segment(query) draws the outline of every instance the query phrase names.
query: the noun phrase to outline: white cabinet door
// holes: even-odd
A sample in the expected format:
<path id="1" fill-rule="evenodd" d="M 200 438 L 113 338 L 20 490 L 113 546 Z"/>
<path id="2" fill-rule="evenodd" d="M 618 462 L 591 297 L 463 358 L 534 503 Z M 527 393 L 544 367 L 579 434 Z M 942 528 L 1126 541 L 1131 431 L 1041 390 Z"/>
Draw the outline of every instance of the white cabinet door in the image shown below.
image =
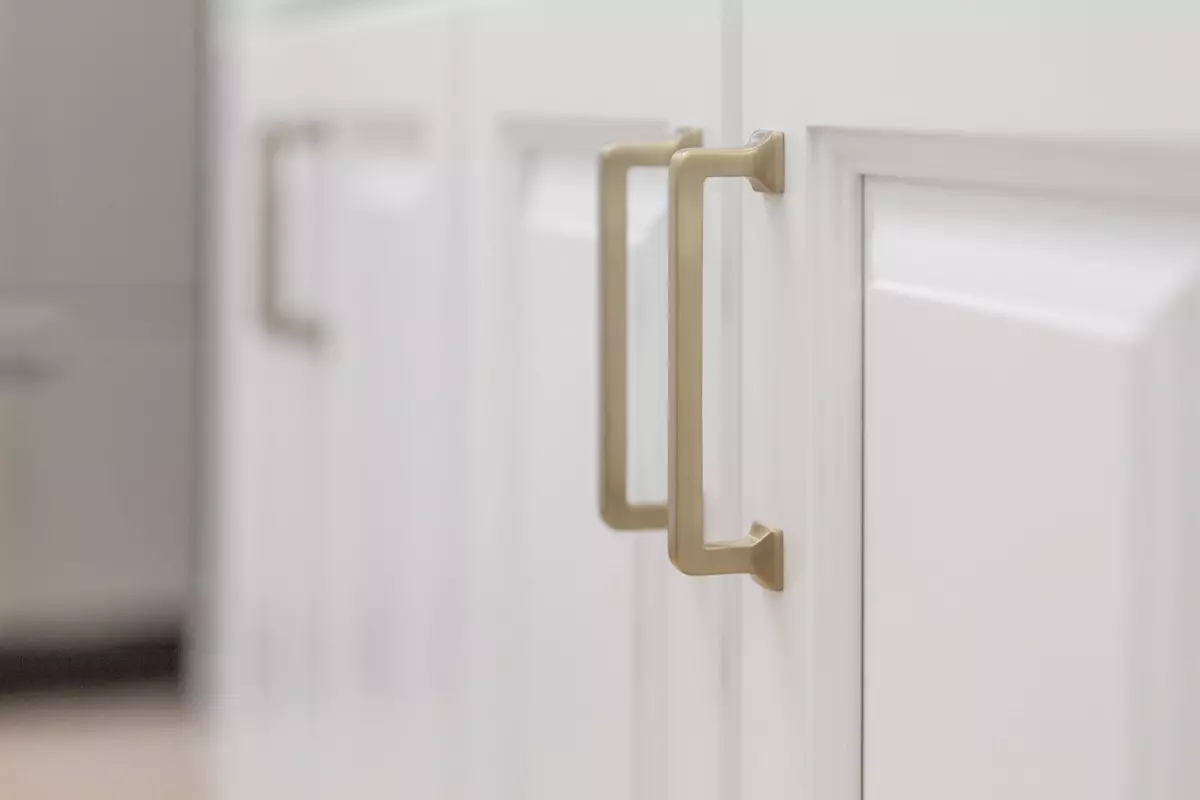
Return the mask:
<path id="1" fill-rule="evenodd" d="M 1009 3 L 990 11 L 966 4 L 798 3 L 745 0 L 745 127 L 781 130 L 787 137 L 787 190 L 781 198 L 746 193 L 743 314 L 746 386 L 765 387 L 745 416 L 744 512 L 785 529 L 788 587 L 775 595 L 746 584 L 743 605 L 743 779 L 744 800 L 791 796 L 838 800 L 948 800 L 952 798 L 1186 798 L 1200 791 L 1193 754 L 1200 731 L 1200 694 L 1195 687 L 1200 597 L 1187 575 L 1200 555 L 1194 486 L 1200 466 L 1196 390 L 1200 372 L 1200 146 L 1200 110 L 1181 101 L 1198 66 L 1196 15 L 1170 3 Z"/>
<path id="2" fill-rule="evenodd" d="M 1200 779 L 1188 757 L 1200 732 L 1200 696 L 1186 681 L 1200 666 L 1198 599 L 1184 572 L 1196 558 L 1196 380 L 1200 114 L 1187 106 L 1194 22 L 1161 4 L 1080 10 L 1063 3 L 1006 5 L 1003 17 L 941 4 L 723 2 L 562 4 L 533 1 L 456 9 L 363 4 L 240 29 L 225 42 L 222 153 L 220 498 L 224 718 L 244 742 L 244 797 L 283 789 L 299 796 L 762 798 L 905 800 L 972 797 L 1191 798 Z M 741 576 L 687 578 L 669 566 L 662 532 L 612 532 L 598 515 L 597 154 L 606 143 L 667 138 L 681 125 L 702 127 L 707 145 L 738 145 L 757 127 L 785 134 L 786 192 L 755 195 L 739 180 L 709 181 L 703 270 L 705 524 L 709 541 L 736 539 L 757 519 L 784 530 L 785 590 L 770 593 Z M 636 170 L 629 179 L 630 499 L 660 502 L 666 493 L 667 190 L 664 170 Z M 262 134 L 281 123 L 304 133 L 280 152 L 272 241 L 283 310 L 319 321 L 320 346 L 266 329 L 261 318 Z"/>
<path id="3" fill-rule="evenodd" d="M 367 3 L 341 9 L 234 22 L 219 32 L 218 155 L 222 167 L 217 224 L 220 276 L 214 328 L 219 338 L 218 458 L 214 466 L 217 501 L 216 692 L 225 796 L 371 797 L 384 796 L 445 797 L 452 696 L 445 678 L 453 669 L 456 537 L 461 536 L 462 336 L 456 306 L 462 283 L 450 221 L 448 18 L 445 14 Z"/>
<path id="4" fill-rule="evenodd" d="M 469 540 L 461 558 L 469 607 L 463 662 L 469 691 L 463 705 L 469 741 L 466 796 L 521 798 L 718 798 L 737 781 L 735 698 L 734 583 L 693 581 L 672 570 L 663 531 L 622 532 L 607 528 L 599 513 L 598 383 L 597 170 L 599 152 L 607 143 L 669 139 L 678 126 L 699 126 L 709 144 L 722 144 L 731 126 L 722 109 L 736 109 L 738 52 L 719 1 L 686 4 L 520 2 L 470 11 L 462 44 L 469 277 L 465 322 L 471 340 Z M 629 180 L 630 491 L 633 501 L 664 502 L 666 481 L 666 168 L 634 169 Z M 714 473 L 709 496 L 712 516 L 733 514 L 736 472 Z M 714 304 L 710 340 L 714 357 L 731 344 L 721 331 L 720 307 Z M 722 244 L 714 235 L 710 279 L 722 281 Z M 715 412 L 708 422 L 713 445 L 723 447 L 724 420 Z M 720 233 L 719 205 L 713 203 L 712 231 Z"/>

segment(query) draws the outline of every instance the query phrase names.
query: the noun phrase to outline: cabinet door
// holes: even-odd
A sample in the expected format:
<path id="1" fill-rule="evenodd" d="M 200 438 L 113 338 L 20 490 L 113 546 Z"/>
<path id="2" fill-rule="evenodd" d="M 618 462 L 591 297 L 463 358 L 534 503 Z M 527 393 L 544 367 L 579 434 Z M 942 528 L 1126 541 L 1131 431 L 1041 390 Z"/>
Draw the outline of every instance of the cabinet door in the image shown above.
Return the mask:
<path id="1" fill-rule="evenodd" d="M 463 560 L 469 609 L 464 663 L 470 688 L 464 707 L 474 760 L 466 796 L 524 798 L 717 798 L 736 777 L 731 583 L 688 580 L 669 565 L 664 531 L 613 531 L 599 517 L 598 383 L 597 172 L 599 151 L 607 143 L 670 139 L 678 126 L 700 126 L 709 145 L 726 139 L 723 100 L 735 106 L 736 48 L 729 49 L 719 2 L 559 3 L 534 0 L 470 12 L 463 42 L 468 216 L 469 304 L 464 319 L 471 340 L 471 517 Z M 632 499 L 645 503 L 666 500 L 666 168 L 633 169 L 629 183 L 630 487 Z M 730 514 L 732 474 L 712 473 L 710 514 Z M 726 346 L 714 291 L 712 354 Z M 721 281 L 721 243 L 714 235 L 711 279 Z M 709 441 L 722 448 L 723 419 L 713 413 Z M 719 234 L 719 212 L 709 228 Z"/>
<path id="2" fill-rule="evenodd" d="M 596 160 L 607 143 L 670 138 L 679 125 L 700 126 L 711 143 L 721 143 L 738 93 L 736 47 L 726 40 L 718 3 L 602 5 L 565 8 L 533 2 L 444 12 L 370 5 L 233 24 L 222 36 L 221 237 L 222 421 L 218 481 L 221 503 L 221 713 L 234 795 L 284 790 L 306 796 L 512 797 L 719 797 L 731 792 L 737 777 L 733 582 L 691 582 L 670 568 L 663 532 L 612 532 L 599 519 Z M 635 170 L 629 181 L 631 499 L 647 503 L 666 499 L 666 170 Z M 277 336 L 261 320 L 260 270 L 269 243 L 280 307 L 298 318 Z M 273 226 L 263 218 L 263 135 L 278 126 L 293 133 L 276 158 Z M 737 472 L 713 471 L 711 514 L 730 514 Z M 733 348 L 716 302 L 710 316 L 715 354 Z M 736 429 L 714 413 L 710 441 L 726 450 Z M 688 64 L 689 82 L 671 81 L 662 64 Z M 721 254 L 719 204 L 713 203 L 712 246 Z M 724 258 L 712 259 L 713 280 L 727 279 Z"/>
<path id="3" fill-rule="evenodd" d="M 222 166 L 218 233 L 220 290 L 215 310 L 220 349 L 217 576 L 217 699 L 227 797 L 448 796 L 450 734 L 456 593 L 454 565 L 462 516 L 462 339 L 455 309 L 462 283 L 450 222 L 448 17 L 440 12 L 365 3 L 271 17 L 235 19 L 219 35 L 219 160 Z"/>
<path id="4" fill-rule="evenodd" d="M 745 121 L 787 135 L 787 192 L 777 199 L 748 194 L 745 216 L 745 342 L 758 356 L 743 369 L 745 385 L 770 386 L 746 418 L 746 512 L 785 529 L 788 590 L 773 596 L 746 585 L 744 603 L 744 797 L 892 800 L 1023 797 L 1184 798 L 1200 791 L 1200 773 L 1188 758 L 1200 730 L 1200 694 L 1187 676 L 1196 672 L 1200 596 L 1184 575 L 1196 563 L 1197 381 L 1200 315 L 1197 294 L 1200 111 L 1177 101 L 1197 63 L 1195 17 L 1163 1 L 1084 9 L 1066 2 L 1008 3 L 1001 12 L 946 3 L 897 6 L 872 0 L 834 4 L 745 2 Z"/>

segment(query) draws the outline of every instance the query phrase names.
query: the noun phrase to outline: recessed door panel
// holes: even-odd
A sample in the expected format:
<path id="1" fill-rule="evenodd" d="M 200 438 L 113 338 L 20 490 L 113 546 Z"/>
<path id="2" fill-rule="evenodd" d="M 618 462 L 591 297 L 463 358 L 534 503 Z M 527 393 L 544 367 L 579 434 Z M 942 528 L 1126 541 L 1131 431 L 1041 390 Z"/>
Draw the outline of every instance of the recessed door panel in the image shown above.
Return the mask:
<path id="1" fill-rule="evenodd" d="M 864 438 L 864 794 L 869 799 L 1067 796 L 1125 798 L 1129 787 L 1167 786 L 1183 711 L 1163 705 L 1161 669 L 1177 670 L 1180 650 L 1166 632 L 1183 622 L 1172 602 L 1173 560 L 1197 530 L 1196 503 L 1186 488 L 1198 459 L 1196 388 L 1200 382 L 1200 245 L 1192 214 L 1125 203 L 1058 199 L 867 178 L 865 187 Z"/>

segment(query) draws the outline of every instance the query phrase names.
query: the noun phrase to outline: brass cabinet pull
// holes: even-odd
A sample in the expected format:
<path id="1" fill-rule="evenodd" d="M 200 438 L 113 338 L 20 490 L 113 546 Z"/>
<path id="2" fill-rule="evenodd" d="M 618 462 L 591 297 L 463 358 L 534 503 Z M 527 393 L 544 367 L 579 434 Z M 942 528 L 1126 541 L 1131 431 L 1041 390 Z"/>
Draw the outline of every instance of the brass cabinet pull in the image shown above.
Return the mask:
<path id="1" fill-rule="evenodd" d="M 322 342 L 324 333 L 320 323 L 285 307 L 282 298 L 282 271 L 279 258 L 279 210 L 278 187 L 279 157 L 285 145 L 295 142 L 316 145 L 324 139 L 324 128 L 316 123 L 286 123 L 273 126 L 264 133 L 262 143 L 262 237 L 260 248 L 259 316 L 265 331 L 271 336 L 306 347 L 317 348 Z"/>
<path id="2" fill-rule="evenodd" d="M 601 464 L 600 511 L 602 519 L 612 528 L 618 530 L 663 529 L 667 524 L 667 510 L 664 504 L 633 505 L 629 503 L 627 482 L 628 428 L 627 237 L 628 210 L 627 197 L 628 170 L 633 167 L 668 167 L 673 154 L 681 149 L 702 145 L 702 132 L 696 128 L 681 128 L 673 139 L 653 142 L 628 142 L 612 144 L 602 149 L 599 160 L 599 266 L 600 294 L 601 400 L 600 406 Z"/>
<path id="3" fill-rule="evenodd" d="M 772 131 L 755 131 L 745 148 L 687 150 L 673 155 L 669 168 L 669 405 L 668 548 L 671 561 L 680 571 L 688 575 L 749 574 L 766 589 L 783 590 L 783 533 L 756 521 L 747 536 L 739 540 L 706 545 L 704 534 L 703 476 L 703 183 L 709 177 L 746 177 L 756 192 L 783 193 L 785 180 L 784 134 Z"/>

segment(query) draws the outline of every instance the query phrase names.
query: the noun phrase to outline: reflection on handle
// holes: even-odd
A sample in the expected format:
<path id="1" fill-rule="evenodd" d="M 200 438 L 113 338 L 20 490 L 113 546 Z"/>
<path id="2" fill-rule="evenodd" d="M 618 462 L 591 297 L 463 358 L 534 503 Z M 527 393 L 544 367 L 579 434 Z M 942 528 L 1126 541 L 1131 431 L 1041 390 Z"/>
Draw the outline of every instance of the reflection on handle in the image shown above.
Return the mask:
<path id="1" fill-rule="evenodd" d="M 603 520 L 614 530 L 665 529 L 667 521 L 666 505 L 631 505 L 628 500 L 627 455 L 628 451 L 628 359 L 627 304 L 628 297 L 627 232 L 628 215 L 627 198 L 628 170 L 633 167 L 667 167 L 674 153 L 683 148 L 701 146 L 703 133 L 697 128 L 682 128 L 673 139 L 653 142 L 628 142 L 612 144 L 602 150 L 599 161 L 599 267 L 600 291 L 601 401 L 600 405 L 601 465 L 600 509 Z"/>
<path id="2" fill-rule="evenodd" d="M 778 132 L 757 131 L 744 148 L 687 150 L 672 156 L 669 172 L 669 410 L 668 550 L 672 563 L 682 572 L 689 575 L 748 574 L 767 589 L 783 589 L 783 532 L 755 522 L 746 538 L 706 545 L 703 514 L 703 309 L 703 186 L 708 177 L 746 177 L 756 192 L 782 193 L 784 189 L 784 135 Z"/>
<path id="3" fill-rule="evenodd" d="M 261 212 L 263 224 L 261 241 L 259 313 L 262 324 L 268 335 L 308 348 L 318 348 L 323 340 L 323 331 L 319 322 L 304 316 L 286 307 L 282 300 L 282 275 L 279 256 L 279 214 L 278 179 L 280 156 L 285 146 L 293 143 L 318 144 L 325 134 L 321 125 L 314 123 L 286 123 L 273 126 L 264 134 L 262 156 L 263 183 Z"/>

